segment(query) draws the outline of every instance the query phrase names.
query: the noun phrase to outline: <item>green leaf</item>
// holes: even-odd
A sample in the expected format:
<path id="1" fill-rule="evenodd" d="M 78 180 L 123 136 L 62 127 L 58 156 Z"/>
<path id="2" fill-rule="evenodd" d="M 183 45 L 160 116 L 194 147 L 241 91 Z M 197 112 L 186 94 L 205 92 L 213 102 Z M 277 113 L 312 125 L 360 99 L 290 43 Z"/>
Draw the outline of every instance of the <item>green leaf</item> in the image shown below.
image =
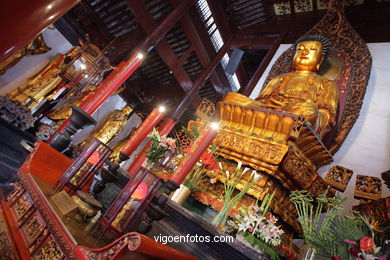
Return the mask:
<path id="1" fill-rule="evenodd" d="M 194 137 L 196 140 L 199 136 L 199 133 L 196 127 L 196 126 L 193 125 L 191 128 L 192 131 L 194 135 Z"/>
<path id="2" fill-rule="evenodd" d="M 245 237 L 245 239 L 248 243 L 254 247 L 257 246 L 263 252 L 269 255 L 272 260 L 280 260 L 281 258 L 281 257 L 278 251 L 270 245 L 269 245 L 263 241 L 257 238 L 251 234 L 247 234 Z"/>
<path id="3" fill-rule="evenodd" d="M 373 254 L 376 254 L 380 252 L 381 248 L 382 247 L 375 247 L 373 252 L 375 253 Z"/>
<path id="4" fill-rule="evenodd" d="M 185 126 L 182 126 L 182 129 L 185 134 L 192 140 L 196 139 L 194 137 Z"/>

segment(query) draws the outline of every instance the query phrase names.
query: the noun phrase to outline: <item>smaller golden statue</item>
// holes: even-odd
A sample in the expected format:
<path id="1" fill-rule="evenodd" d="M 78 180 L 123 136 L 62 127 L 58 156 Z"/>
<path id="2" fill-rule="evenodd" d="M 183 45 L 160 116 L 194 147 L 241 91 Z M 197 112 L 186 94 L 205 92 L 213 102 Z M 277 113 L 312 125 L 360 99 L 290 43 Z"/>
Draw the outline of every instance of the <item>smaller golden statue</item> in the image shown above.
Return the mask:
<path id="1" fill-rule="evenodd" d="M 127 121 L 127 118 L 129 114 L 132 110 L 128 105 L 121 110 L 116 110 L 112 112 L 108 118 L 99 129 L 89 136 L 80 146 L 84 147 L 88 144 L 95 138 L 99 139 L 104 144 L 108 145 L 110 141 L 118 135 L 123 129 Z"/>
<path id="2" fill-rule="evenodd" d="M 65 98 L 69 100 L 70 101 L 66 103 L 57 109 L 53 111 L 52 111 L 46 115 L 49 118 L 55 121 L 57 121 L 56 126 L 57 127 L 52 127 L 55 129 L 59 127 L 65 120 L 69 118 L 72 112 L 71 108 L 73 105 L 78 106 L 83 102 L 93 93 L 96 88 L 96 85 L 90 85 L 84 89 L 81 93 L 72 92 L 68 94 Z"/>
<path id="3" fill-rule="evenodd" d="M 133 127 L 128 136 L 121 140 L 116 144 L 113 146 L 111 155 L 110 155 L 109 159 L 111 162 L 120 163 L 121 161 L 119 158 L 120 153 L 131 137 L 134 133 L 136 129 L 136 127 Z"/>
<path id="4" fill-rule="evenodd" d="M 331 129 L 335 124 L 335 120 L 338 102 L 338 93 L 337 88 L 333 82 L 321 76 L 316 73 L 319 69 L 329 49 L 327 40 L 324 37 L 316 35 L 302 36 L 297 42 L 296 51 L 293 61 L 295 71 L 280 75 L 271 80 L 261 92 L 255 101 L 245 96 L 230 91 L 224 98 L 223 102 L 246 106 L 277 110 L 297 115 L 303 117 L 313 128 L 320 138 L 324 137 Z"/>

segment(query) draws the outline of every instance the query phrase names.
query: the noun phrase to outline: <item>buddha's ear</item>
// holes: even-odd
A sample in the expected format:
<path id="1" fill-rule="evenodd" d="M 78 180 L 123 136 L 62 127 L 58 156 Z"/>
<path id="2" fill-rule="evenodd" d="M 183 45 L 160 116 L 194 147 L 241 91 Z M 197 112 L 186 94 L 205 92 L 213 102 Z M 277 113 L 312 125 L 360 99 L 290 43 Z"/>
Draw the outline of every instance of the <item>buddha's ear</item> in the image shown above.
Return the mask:
<path id="1" fill-rule="evenodd" d="M 318 72 L 320 68 L 320 67 L 324 60 L 324 56 L 322 56 L 320 61 L 317 65 L 316 68 Z"/>

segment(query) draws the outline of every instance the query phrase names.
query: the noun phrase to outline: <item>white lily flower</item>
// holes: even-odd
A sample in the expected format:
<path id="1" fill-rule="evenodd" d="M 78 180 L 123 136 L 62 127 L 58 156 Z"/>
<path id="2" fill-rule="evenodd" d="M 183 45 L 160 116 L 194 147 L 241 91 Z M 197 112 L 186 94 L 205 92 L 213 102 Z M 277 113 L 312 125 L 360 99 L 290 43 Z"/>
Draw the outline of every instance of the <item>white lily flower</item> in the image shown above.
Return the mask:
<path id="1" fill-rule="evenodd" d="M 196 164 L 196 166 L 201 167 L 202 165 L 201 161 L 198 161 Z"/>
<path id="2" fill-rule="evenodd" d="M 227 169 L 226 171 L 226 175 L 229 180 L 230 174 L 228 170 Z"/>
<path id="3" fill-rule="evenodd" d="M 255 171 L 254 172 L 254 180 L 255 182 L 259 180 L 259 179 L 263 177 Z"/>
<path id="4" fill-rule="evenodd" d="M 250 176 L 251 177 L 253 177 L 256 172 L 255 170 L 252 170 L 252 172 Z"/>
<path id="5" fill-rule="evenodd" d="M 244 167 L 243 174 L 244 174 L 250 169 L 246 167 L 245 169 Z"/>
<path id="6" fill-rule="evenodd" d="M 242 165 L 242 162 L 238 162 L 237 169 L 240 169 Z"/>
<path id="7" fill-rule="evenodd" d="M 217 163 L 219 164 L 219 168 L 222 170 L 223 170 L 222 163 L 221 162 Z"/>

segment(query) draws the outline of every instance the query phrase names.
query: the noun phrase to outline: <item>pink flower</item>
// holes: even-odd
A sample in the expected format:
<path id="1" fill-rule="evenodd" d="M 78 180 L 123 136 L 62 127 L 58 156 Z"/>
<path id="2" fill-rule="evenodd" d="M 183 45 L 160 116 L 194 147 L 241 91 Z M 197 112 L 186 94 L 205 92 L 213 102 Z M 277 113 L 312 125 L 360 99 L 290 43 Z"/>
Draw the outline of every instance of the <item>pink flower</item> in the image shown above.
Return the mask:
<path id="1" fill-rule="evenodd" d="M 357 243 L 356 242 L 351 240 L 345 239 L 344 242 L 345 242 L 352 245 L 356 245 Z"/>

